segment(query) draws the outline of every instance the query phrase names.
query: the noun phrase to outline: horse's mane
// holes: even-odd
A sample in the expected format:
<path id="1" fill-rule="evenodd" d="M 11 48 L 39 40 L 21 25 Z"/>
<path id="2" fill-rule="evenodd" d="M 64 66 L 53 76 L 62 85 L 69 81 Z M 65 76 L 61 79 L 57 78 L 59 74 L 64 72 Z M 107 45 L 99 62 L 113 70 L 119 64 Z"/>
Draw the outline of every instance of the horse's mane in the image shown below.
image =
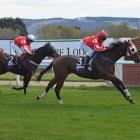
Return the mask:
<path id="1" fill-rule="evenodd" d="M 59 56 L 59 55 L 55 49 L 50 43 L 51 42 L 46 42 L 43 46 L 39 48 L 34 51 L 34 55 L 36 56 L 42 54 L 40 55 L 45 55 L 49 57 L 54 57 Z"/>
<path id="2" fill-rule="evenodd" d="M 121 45 L 125 44 L 126 41 L 123 41 L 119 39 L 116 40 L 110 43 L 109 47 L 110 49 L 108 50 L 113 50 L 117 48 L 123 46 Z"/>
<path id="3" fill-rule="evenodd" d="M 116 41 L 112 41 L 110 45 L 114 45 L 112 46 L 115 47 L 123 43 L 121 40 L 114 40 Z"/>
<path id="4" fill-rule="evenodd" d="M 43 47 L 47 47 L 48 49 L 52 49 L 53 51 L 54 47 L 48 42 L 45 42 L 47 43 L 43 45 L 43 46 L 36 49 L 34 49 L 35 54 L 36 53 L 40 52 L 40 49 L 41 51 Z"/>

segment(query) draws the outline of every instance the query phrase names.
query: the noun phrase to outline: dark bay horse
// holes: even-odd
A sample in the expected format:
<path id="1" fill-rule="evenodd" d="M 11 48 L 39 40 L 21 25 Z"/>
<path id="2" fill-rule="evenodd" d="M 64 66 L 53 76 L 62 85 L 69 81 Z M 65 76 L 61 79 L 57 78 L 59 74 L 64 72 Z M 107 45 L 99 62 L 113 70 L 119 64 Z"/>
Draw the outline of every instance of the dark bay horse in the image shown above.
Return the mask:
<path id="1" fill-rule="evenodd" d="M 57 57 L 57 53 L 56 51 L 50 43 L 46 43 L 45 45 L 41 47 L 34 51 L 34 53 L 30 55 L 25 56 L 24 60 L 23 58 L 22 66 L 20 67 L 17 65 L 13 65 L 9 67 L 11 68 L 8 68 L 8 62 L 13 60 L 10 59 L 15 59 L 18 57 L 15 55 L 3 54 L 1 50 L 0 53 L 0 74 L 3 74 L 7 72 L 11 72 L 15 74 L 17 74 L 23 76 L 23 86 L 21 87 L 14 87 L 12 88 L 16 90 L 20 90 L 24 89 L 24 94 L 26 94 L 26 89 L 28 86 L 30 80 L 32 76 L 36 71 L 38 67 L 38 66 L 41 62 L 46 56 L 49 57 L 53 57 L 53 59 L 56 55 Z"/>
<path id="2" fill-rule="evenodd" d="M 55 88 L 55 92 L 59 103 L 63 103 L 62 102 L 60 95 L 60 91 L 66 78 L 67 78 L 68 74 L 73 73 L 82 77 L 93 79 L 102 79 L 111 81 L 116 88 L 120 91 L 125 98 L 127 100 L 131 103 L 134 103 L 132 98 L 128 90 L 122 82 L 121 80 L 116 77 L 114 73 L 115 73 L 114 65 L 116 61 L 120 58 L 124 56 L 131 56 L 132 60 L 133 60 L 138 63 L 140 62 L 140 56 L 134 44 L 130 41 L 115 41 L 117 42 L 113 42 L 107 51 L 106 51 L 95 53 L 94 58 L 91 64 L 91 71 L 85 69 L 79 69 L 75 68 L 77 67 L 78 59 L 72 56 L 61 56 L 56 58 L 47 68 L 42 71 L 38 77 L 38 80 L 40 80 L 43 74 L 48 71 L 51 67 L 53 67 L 54 75 L 53 79 L 51 80 L 45 90 L 41 95 L 36 98 L 39 99 L 40 99 L 47 95 L 48 92 L 51 87 L 56 84 Z"/>

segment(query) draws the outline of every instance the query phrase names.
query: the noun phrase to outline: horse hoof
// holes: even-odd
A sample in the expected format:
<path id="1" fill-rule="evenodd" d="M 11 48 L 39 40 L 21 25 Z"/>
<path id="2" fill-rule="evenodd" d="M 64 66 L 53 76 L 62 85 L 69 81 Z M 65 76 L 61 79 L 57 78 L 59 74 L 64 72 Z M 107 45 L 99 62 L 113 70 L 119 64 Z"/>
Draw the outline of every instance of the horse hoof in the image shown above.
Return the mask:
<path id="1" fill-rule="evenodd" d="M 41 79 L 38 75 L 36 79 L 38 82 L 41 81 Z"/>
<path id="2" fill-rule="evenodd" d="M 63 101 L 62 100 L 58 100 L 58 104 L 63 104 Z"/>
<path id="3" fill-rule="evenodd" d="M 38 96 L 37 95 L 36 100 L 39 100 L 41 98 Z"/>
<path id="4" fill-rule="evenodd" d="M 130 101 L 129 99 L 129 103 L 134 104 L 136 103 L 131 99 Z"/>

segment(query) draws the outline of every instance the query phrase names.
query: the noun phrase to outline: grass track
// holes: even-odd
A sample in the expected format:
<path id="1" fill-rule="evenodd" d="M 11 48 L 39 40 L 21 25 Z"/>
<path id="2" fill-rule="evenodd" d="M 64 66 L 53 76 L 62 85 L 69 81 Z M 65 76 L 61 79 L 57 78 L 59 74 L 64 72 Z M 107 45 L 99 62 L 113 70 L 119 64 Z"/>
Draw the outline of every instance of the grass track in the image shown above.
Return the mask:
<path id="1" fill-rule="evenodd" d="M 35 97 L 44 90 L 44 87 L 29 87 L 27 96 L 23 95 L 23 91 L 16 91 L 12 90 L 9 86 L 0 86 L 0 140 L 140 140 L 140 88 L 130 88 L 130 91 L 137 103 L 133 105 L 128 104 L 119 93 L 116 89 L 112 88 L 102 87 L 88 88 L 84 87 L 76 88 L 63 88 L 62 93 L 63 105 L 58 105 L 53 90 L 51 90 L 47 97 L 39 101 L 35 101 Z"/>
<path id="2" fill-rule="evenodd" d="M 66 80 L 67 81 L 82 81 L 80 82 L 84 81 L 82 82 L 90 81 L 94 81 L 94 80 L 83 78 L 78 76 L 74 74 L 69 74 Z M 8 72 L 9 73 L 3 74 L 0 76 L 0 80 L 15 80 L 16 78 L 15 74 Z M 48 81 L 48 80 L 52 79 L 53 75 L 53 73 L 51 72 L 49 72 L 45 74 L 44 75 L 42 78 L 43 81 Z M 34 74 L 32 77 L 32 80 L 36 80 L 36 76 Z M 38 75 L 39 75 L 39 71 L 35 74 Z M 96 82 L 99 81 L 104 81 L 102 80 L 96 80 Z M 20 78 L 23 79 L 23 78 L 24 77 Z"/>

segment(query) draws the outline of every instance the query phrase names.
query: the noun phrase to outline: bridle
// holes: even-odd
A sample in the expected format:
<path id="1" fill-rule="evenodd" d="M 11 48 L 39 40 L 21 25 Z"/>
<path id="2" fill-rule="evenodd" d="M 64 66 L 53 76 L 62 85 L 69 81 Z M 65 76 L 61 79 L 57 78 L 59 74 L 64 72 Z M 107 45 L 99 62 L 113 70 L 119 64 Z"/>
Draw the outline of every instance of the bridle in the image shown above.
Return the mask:
<path id="1" fill-rule="evenodd" d="M 132 41 L 129 41 L 127 42 L 128 44 L 126 55 L 128 56 L 131 56 L 138 52 L 136 47 L 133 43 Z"/>

